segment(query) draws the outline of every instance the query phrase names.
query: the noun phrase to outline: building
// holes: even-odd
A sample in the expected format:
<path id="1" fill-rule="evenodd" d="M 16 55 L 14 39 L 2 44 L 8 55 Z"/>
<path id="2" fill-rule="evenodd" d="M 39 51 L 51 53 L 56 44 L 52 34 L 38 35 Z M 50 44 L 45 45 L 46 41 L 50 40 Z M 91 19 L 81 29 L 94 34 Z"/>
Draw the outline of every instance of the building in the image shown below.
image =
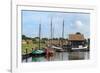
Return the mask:
<path id="1" fill-rule="evenodd" d="M 69 40 L 68 38 L 69 44 L 70 44 L 72 48 L 77 48 L 85 46 L 85 40 L 84 35 L 80 33 L 75 33 L 77 34 L 69 34 Z"/>

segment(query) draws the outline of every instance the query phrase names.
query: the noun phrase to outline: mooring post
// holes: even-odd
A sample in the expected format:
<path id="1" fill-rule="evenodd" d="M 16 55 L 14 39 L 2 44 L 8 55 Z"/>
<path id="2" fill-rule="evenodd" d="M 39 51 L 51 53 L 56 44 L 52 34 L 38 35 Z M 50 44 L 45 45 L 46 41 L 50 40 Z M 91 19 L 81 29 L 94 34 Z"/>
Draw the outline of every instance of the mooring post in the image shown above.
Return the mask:
<path id="1" fill-rule="evenodd" d="M 32 50 L 33 52 L 33 47 Z"/>
<path id="2" fill-rule="evenodd" d="M 28 52 L 26 48 L 26 50 L 26 61 L 27 63 L 27 58 Z"/>
<path id="3" fill-rule="evenodd" d="M 33 60 L 33 58 L 32 53 L 31 51 L 31 56 Z M 32 50 L 33 52 L 33 47 Z"/>

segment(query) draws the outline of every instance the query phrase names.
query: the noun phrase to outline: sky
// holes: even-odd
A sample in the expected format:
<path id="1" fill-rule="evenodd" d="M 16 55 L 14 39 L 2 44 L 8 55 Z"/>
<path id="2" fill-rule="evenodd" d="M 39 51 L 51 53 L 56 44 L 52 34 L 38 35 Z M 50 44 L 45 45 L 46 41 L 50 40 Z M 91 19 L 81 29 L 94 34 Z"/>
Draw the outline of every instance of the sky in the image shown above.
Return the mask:
<path id="1" fill-rule="evenodd" d="M 22 25 L 22 34 L 27 36 L 30 37 L 38 37 L 39 35 L 39 24 L 41 24 L 41 37 L 43 38 L 47 37 L 45 38 L 50 38 L 51 32 L 50 30 L 51 24 L 52 21 L 53 37 L 56 38 L 62 37 L 62 32 L 63 22 L 64 20 L 64 38 L 68 38 L 68 35 L 71 34 L 76 34 L 74 33 L 79 32 L 83 34 L 85 34 L 83 35 L 87 38 L 89 38 L 90 34 L 90 14 L 88 13 L 72 12 L 74 13 L 70 12 L 57 12 L 41 11 L 29 11 L 23 10 L 21 11 Z"/>

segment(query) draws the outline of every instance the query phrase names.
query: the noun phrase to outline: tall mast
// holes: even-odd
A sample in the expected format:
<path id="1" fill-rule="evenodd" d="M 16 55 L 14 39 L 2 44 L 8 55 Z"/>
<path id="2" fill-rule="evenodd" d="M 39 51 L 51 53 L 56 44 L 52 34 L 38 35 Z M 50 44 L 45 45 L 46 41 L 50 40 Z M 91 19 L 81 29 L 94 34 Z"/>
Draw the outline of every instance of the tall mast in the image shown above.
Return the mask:
<path id="1" fill-rule="evenodd" d="M 40 43 L 41 31 L 41 22 L 39 25 L 39 50 L 40 48 Z"/>
<path id="2" fill-rule="evenodd" d="M 50 28 L 51 34 L 51 47 L 52 45 L 52 17 L 51 20 L 51 30 Z"/>
<path id="3" fill-rule="evenodd" d="M 63 19 L 62 30 L 62 46 L 63 46 L 64 34 L 64 21 Z"/>
<path id="4" fill-rule="evenodd" d="M 52 40 L 54 37 L 54 27 L 52 27 Z"/>

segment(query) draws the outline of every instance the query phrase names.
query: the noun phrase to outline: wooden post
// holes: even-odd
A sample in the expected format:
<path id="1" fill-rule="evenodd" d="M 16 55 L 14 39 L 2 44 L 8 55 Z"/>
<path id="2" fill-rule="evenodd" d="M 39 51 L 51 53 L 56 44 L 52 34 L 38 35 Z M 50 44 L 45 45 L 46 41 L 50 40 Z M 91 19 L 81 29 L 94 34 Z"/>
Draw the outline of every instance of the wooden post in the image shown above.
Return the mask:
<path id="1" fill-rule="evenodd" d="M 33 47 L 32 50 L 33 52 Z"/>
<path id="2" fill-rule="evenodd" d="M 31 51 L 31 56 L 33 60 L 33 56 Z M 32 50 L 33 52 L 33 47 Z"/>
<path id="3" fill-rule="evenodd" d="M 27 56 L 28 52 L 26 48 L 26 63 L 27 61 Z"/>

